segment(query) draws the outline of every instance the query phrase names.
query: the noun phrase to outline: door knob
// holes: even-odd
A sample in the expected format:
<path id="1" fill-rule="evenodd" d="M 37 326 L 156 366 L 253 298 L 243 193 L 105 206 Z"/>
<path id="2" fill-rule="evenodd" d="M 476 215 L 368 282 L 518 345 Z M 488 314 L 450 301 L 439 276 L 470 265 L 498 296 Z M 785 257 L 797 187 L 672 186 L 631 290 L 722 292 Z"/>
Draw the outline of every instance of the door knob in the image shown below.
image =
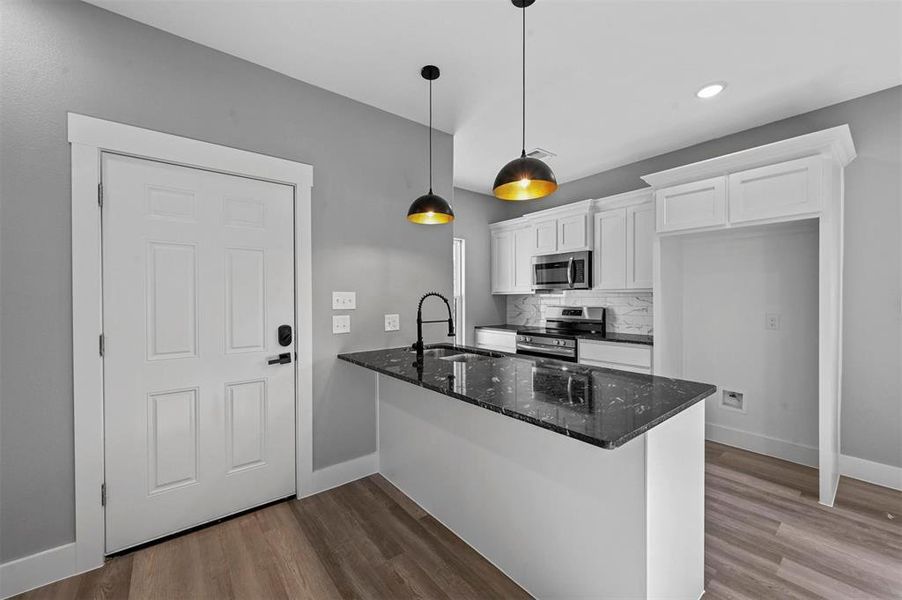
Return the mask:
<path id="1" fill-rule="evenodd" d="M 291 362 L 291 353 L 281 353 L 278 357 L 272 358 L 268 360 L 268 365 L 279 364 L 287 364 Z"/>

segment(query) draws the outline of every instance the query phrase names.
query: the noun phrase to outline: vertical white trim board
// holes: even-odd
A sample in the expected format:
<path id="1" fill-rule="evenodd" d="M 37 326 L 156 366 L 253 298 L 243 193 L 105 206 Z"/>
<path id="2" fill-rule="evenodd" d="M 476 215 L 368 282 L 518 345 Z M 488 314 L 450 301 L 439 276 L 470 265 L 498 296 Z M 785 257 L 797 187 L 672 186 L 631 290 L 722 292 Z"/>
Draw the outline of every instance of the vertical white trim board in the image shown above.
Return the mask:
<path id="1" fill-rule="evenodd" d="M 100 210 L 98 204 L 101 152 L 111 152 L 288 185 L 294 188 L 295 222 L 295 316 L 297 333 L 296 390 L 296 476 L 298 497 L 313 488 L 312 437 L 312 267 L 311 190 L 313 183 L 313 167 L 297 162 L 81 115 L 68 113 L 68 140 L 71 145 L 73 364 L 76 540 L 69 551 L 75 555 L 66 572 L 62 568 L 68 562 L 61 560 L 50 564 L 59 566 L 58 570 L 47 569 L 47 577 L 36 585 L 102 566 L 104 555 L 104 515 L 100 500 L 100 487 L 103 480 L 103 363 L 98 351 L 98 337 L 102 331 L 102 314 Z M 40 554 L 22 560 L 44 561 Z"/>

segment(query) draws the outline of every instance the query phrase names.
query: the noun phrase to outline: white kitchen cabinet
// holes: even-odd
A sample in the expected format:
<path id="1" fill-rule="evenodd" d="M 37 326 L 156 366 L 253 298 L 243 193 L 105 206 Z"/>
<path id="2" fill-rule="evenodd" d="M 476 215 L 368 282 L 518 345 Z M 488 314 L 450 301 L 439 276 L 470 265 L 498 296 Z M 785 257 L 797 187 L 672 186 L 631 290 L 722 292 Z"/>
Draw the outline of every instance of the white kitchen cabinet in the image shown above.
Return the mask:
<path id="1" fill-rule="evenodd" d="M 589 217 L 588 213 L 582 213 L 571 215 L 563 216 L 557 219 L 557 238 L 558 242 L 557 247 L 557 252 L 566 252 L 584 250 L 588 248 L 590 243 L 589 237 Z"/>
<path id="2" fill-rule="evenodd" d="M 644 202 L 637 203 L 632 199 L 633 204 L 619 208 L 604 209 L 594 215 L 594 240 L 595 289 L 604 290 L 618 290 L 651 289 L 653 285 L 653 247 L 655 232 L 655 219 L 654 204 L 648 200 L 651 194 L 647 194 Z"/>
<path id="3" fill-rule="evenodd" d="M 507 330 L 482 328 L 476 328 L 474 338 L 476 347 L 482 349 L 512 353 L 516 353 L 516 332 Z"/>
<path id="4" fill-rule="evenodd" d="M 727 214 L 726 177 L 720 176 L 661 189 L 655 192 L 657 219 L 657 232 L 663 232 L 721 226 L 726 223 Z"/>
<path id="5" fill-rule="evenodd" d="M 653 203 L 649 202 L 641 205 L 626 207 L 626 289 L 651 289 L 653 285 L 653 249 L 655 233 L 655 208 Z"/>
<path id="6" fill-rule="evenodd" d="M 579 363 L 591 366 L 597 366 L 640 373 L 651 374 L 652 370 L 652 347 L 648 345 L 584 340 L 579 340 L 578 351 Z"/>
<path id="7" fill-rule="evenodd" d="M 534 249 L 536 255 L 545 254 L 549 254 L 557 252 L 558 244 L 558 234 L 557 219 L 553 218 L 549 218 L 536 221 L 534 225 Z"/>
<path id="8" fill-rule="evenodd" d="M 626 288 L 627 259 L 626 220 L 626 208 L 601 211 L 595 215 L 595 251 L 594 258 L 596 275 L 595 288 L 605 290 L 620 290 Z"/>
<path id="9" fill-rule="evenodd" d="M 511 293 L 513 287 L 514 259 L 513 230 L 491 230 L 491 285 L 493 294 L 506 293 Z"/>
<path id="10" fill-rule="evenodd" d="M 515 292 L 522 293 L 532 293 L 533 274 L 532 261 L 534 253 L 532 227 L 526 226 L 513 230 L 513 261 L 514 259 L 512 288 Z"/>
<path id="11" fill-rule="evenodd" d="M 729 219 L 731 223 L 737 223 L 816 213 L 820 210 L 822 161 L 823 157 L 813 156 L 765 166 L 729 174 Z"/>
<path id="12" fill-rule="evenodd" d="M 493 294 L 519 294 L 532 292 L 532 258 L 534 253 L 533 242 L 533 227 L 524 221 L 517 220 L 517 222 L 497 224 L 490 228 L 491 236 L 491 285 Z"/>
<path id="13" fill-rule="evenodd" d="M 592 241 L 592 223 L 591 212 L 592 200 L 586 200 L 529 214 L 524 217 L 533 225 L 534 255 L 542 255 L 587 250 L 591 249 Z"/>

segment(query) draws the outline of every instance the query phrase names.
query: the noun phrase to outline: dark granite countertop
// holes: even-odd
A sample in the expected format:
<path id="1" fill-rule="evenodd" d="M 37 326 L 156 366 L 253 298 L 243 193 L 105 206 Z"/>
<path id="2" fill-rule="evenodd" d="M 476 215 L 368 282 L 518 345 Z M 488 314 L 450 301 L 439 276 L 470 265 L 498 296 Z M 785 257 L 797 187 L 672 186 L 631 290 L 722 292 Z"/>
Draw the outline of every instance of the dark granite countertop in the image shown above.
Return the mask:
<path id="1" fill-rule="evenodd" d="M 598 341 L 647 345 L 653 345 L 653 336 L 636 334 L 620 333 L 614 333 L 598 334 L 582 332 L 576 332 L 569 334 L 578 339 L 593 341 Z M 540 335 L 549 335 L 551 336 L 560 335 L 559 331 L 538 326 L 531 326 L 507 324 L 499 325 L 482 325 L 474 327 L 477 329 L 488 329 L 521 332 Z"/>
<path id="2" fill-rule="evenodd" d="M 421 369 L 417 368 L 414 352 L 409 347 L 339 354 L 340 359 L 480 407 L 607 449 L 616 448 L 714 393 L 713 385 L 551 360 L 443 344 L 428 346 Z"/>

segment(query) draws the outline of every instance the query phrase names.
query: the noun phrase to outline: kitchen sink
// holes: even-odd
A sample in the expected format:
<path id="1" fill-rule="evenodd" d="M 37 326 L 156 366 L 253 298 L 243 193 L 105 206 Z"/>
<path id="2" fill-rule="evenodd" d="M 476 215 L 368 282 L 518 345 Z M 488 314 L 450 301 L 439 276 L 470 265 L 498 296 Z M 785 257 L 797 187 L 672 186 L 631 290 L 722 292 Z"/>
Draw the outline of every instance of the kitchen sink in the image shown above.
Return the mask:
<path id="1" fill-rule="evenodd" d="M 461 353 L 452 355 L 439 357 L 439 360 L 442 360 L 452 362 L 468 362 L 488 359 L 489 357 L 485 355 L 474 353 Z"/>
<path id="2" fill-rule="evenodd" d="M 455 346 L 450 344 L 444 345 L 431 346 L 424 349 L 423 354 L 424 358 L 431 359 L 437 359 L 452 362 L 465 362 L 503 356 L 503 354 L 495 352 L 480 350 L 476 350 L 472 348 Z M 415 353 L 414 349 L 409 352 Z"/>

